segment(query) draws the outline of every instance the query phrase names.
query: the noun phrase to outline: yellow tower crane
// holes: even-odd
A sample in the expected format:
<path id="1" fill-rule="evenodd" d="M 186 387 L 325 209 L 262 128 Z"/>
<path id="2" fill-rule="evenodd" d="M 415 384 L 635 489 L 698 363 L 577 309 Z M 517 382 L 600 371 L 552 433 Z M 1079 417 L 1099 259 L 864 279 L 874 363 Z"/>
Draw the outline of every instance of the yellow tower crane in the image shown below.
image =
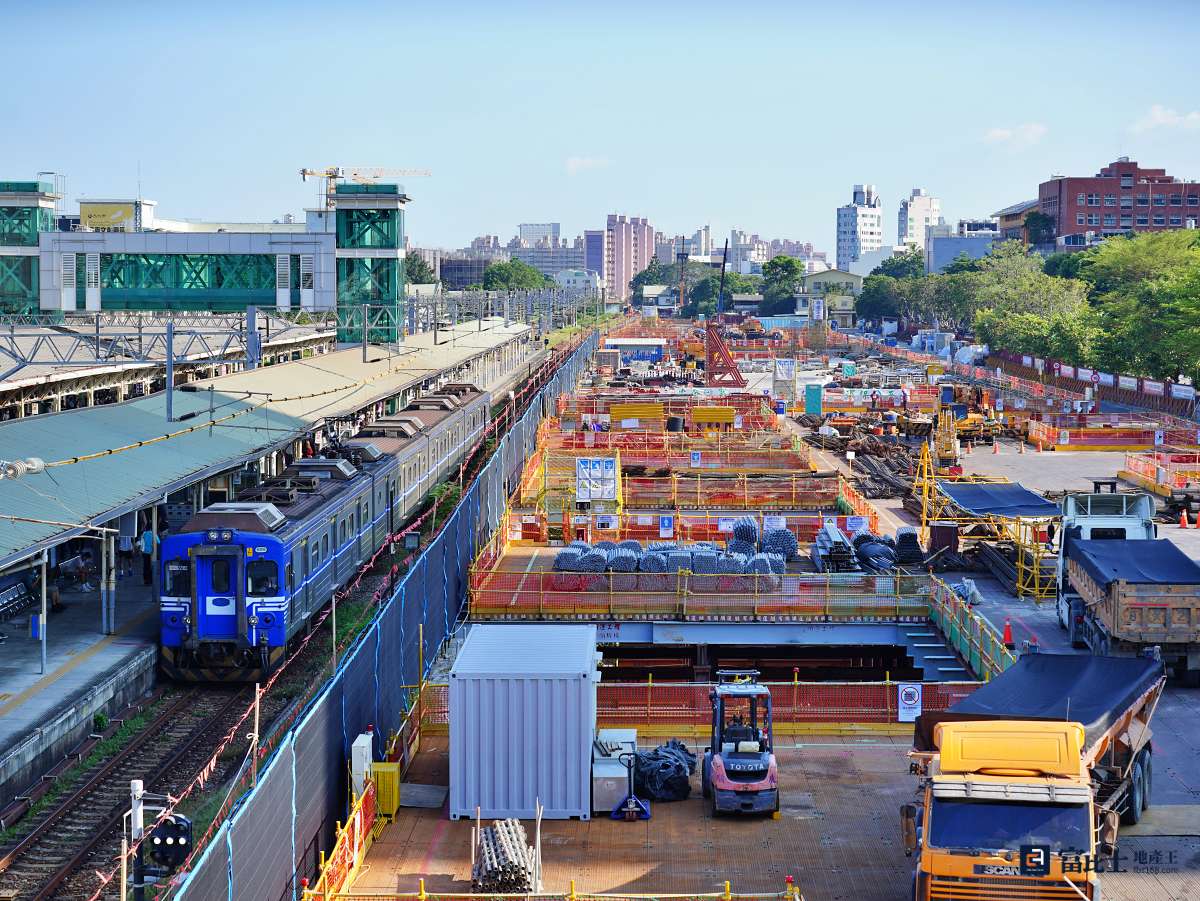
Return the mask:
<path id="1" fill-rule="evenodd" d="M 325 182 L 325 202 L 327 210 L 334 210 L 336 205 L 336 185 L 338 178 L 361 184 L 371 184 L 385 179 L 396 178 L 429 177 L 433 173 L 427 169 L 405 169 L 338 167 L 334 166 L 321 169 L 301 168 L 300 173 L 303 182 L 310 177 L 324 178 Z"/>

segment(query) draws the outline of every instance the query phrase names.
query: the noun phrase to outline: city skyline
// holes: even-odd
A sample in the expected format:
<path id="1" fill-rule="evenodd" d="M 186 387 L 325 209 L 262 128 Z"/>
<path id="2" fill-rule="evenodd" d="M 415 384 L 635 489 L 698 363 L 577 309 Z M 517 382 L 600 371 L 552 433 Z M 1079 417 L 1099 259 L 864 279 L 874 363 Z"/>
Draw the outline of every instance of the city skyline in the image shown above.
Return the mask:
<path id="1" fill-rule="evenodd" d="M 636 7 L 616 3 L 614 17 L 597 19 L 578 9 L 529 2 L 501 10 L 470 3 L 451 9 L 375 7 L 359 14 L 371 28 L 351 28 L 356 55 L 339 77 L 308 63 L 327 42 L 317 4 L 235 6 L 220 0 L 203 9 L 166 8 L 134 35 L 122 26 L 124 4 L 9 10 L 12 32 L 52 34 L 56 59 L 89 59 L 97 46 L 155 76 L 120 81 L 127 109 L 138 109 L 137 125 L 125 116 L 95 116 L 83 135 L 78 117 L 45 115 L 45 97 L 70 97 L 74 109 L 111 106 L 112 78 L 82 79 L 72 66 L 46 66 L 41 42 L 18 42 L 8 49 L 11 65 L 39 73 L 39 91 L 7 91 L 0 99 L 0 113 L 20 140 L 6 145 L 2 177 L 19 178 L 52 168 L 68 175 L 68 198 L 145 196 L 167 209 L 198 218 L 274 219 L 315 205 L 317 190 L 296 176 L 301 166 L 429 167 L 433 177 L 407 180 L 409 235 L 419 245 L 462 247 L 473 235 L 507 232 L 521 222 L 559 221 L 570 236 L 601 225 L 610 210 L 635 210 L 667 235 L 690 233 L 702 222 L 719 235 L 738 227 L 835 249 L 835 211 L 857 182 L 877 185 L 890 233 L 899 204 L 916 184 L 942 199 L 945 220 L 982 216 L 1030 197 L 1052 173 L 1089 173 L 1122 155 L 1188 178 L 1200 175 L 1200 104 L 1188 86 L 1200 79 L 1200 60 L 1188 54 L 1172 58 L 1176 76 L 1165 82 L 1152 67 L 1134 67 L 1096 92 L 1075 92 L 1069 105 L 1045 85 L 1046 68 L 1006 65 L 1015 46 L 1027 57 L 1057 57 L 1066 32 L 1078 46 L 1103 46 L 1111 37 L 1110 3 L 1095 3 L 1085 18 L 1068 9 L 1018 3 L 1038 15 L 1039 29 L 1028 29 L 1009 7 L 974 10 L 966 35 L 951 3 L 927 3 L 917 11 L 871 2 L 855 12 L 767 3 L 759 16 L 714 23 L 702 4 L 682 19 L 668 6 L 638 11 L 639 28 L 624 27 Z M 777 139 L 748 145 L 737 129 L 708 129 L 696 149 L 685 142 L 692 113 L 664 93 L 650 100 L 639 67 L 611 68 L 603 60 L 615 40 L 627 59 L 654 59 L 655 70 L 704 74 L 705 100 L 713 111 L 746 123 L 768 121 Z M 1141 14 L 1167 22 L 1184 46 L 1200 32 L 1186 4 L 1159 0 Z M 885 89 L 884 73 L 903 62 L 909 83 L 926 85 L 921 102 L 902 103 Z M 220 47 L 222 65 L 195 78 L 177 41 L 183 32 L 196 51 Z M 850 35 L 868 67 L 845 67 L 840 56 Z M 406 38 L 454 34 L 454 65 L 447 65 L 445 42 Z M 372 64 L 399 49 L 403 65 L 388 71 Z M 797 85 L 828 85 L 810 100 L 797 100 Z M 914 40 L 939 52 L 911 58 L 904 50 Z M 216 109 L 203 128 L 185 110 Z M 380 114 L 383 98 L 396 92 L 406 101 Z M 537 65 L 513 48 L 537 48 Z M 1003 79 L 986 79 L 981 68 L 1005 71 Z M 317 111 L 336 113 L 322 128 Z M 536 120 L 537 140 L 524 137 Z M 258 39 L 272 34 L 269 53 Z"/>

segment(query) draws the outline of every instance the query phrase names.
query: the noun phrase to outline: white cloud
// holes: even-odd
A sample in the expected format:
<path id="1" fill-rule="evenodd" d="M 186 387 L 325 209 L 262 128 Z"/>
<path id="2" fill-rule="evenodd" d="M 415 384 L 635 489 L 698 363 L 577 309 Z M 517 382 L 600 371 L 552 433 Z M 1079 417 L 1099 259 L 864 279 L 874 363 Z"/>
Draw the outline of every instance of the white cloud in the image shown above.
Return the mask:
<path id="1" fill-rule="evenodd" d="M 1046 135 L 1048 128 L 1043 123 L 1030 122 L 1010 127 L 995 127 L 988 130 L 984 135 L 984 140 L 989 143 L 1005 146 L 1011 150 L 1022 150 L 1037 144 Z"/>
<path id="2" fill-rule="evenodd" d="M 571 156 L 566 159 L 565 164 L 566 171 L 569 176 L 574 176 L 582 172 L 606 168 L 611 164 L 608 159 L 600 157 L 578 156 Z"/>
<path id="3" fill-rule="evenodd" d="M 1181 128 L 1191 130 L 1200 129 L 1200 111 L 1196 110 L 1183 114 L 1174 109 L 1165 107 L 1160 104 L 1153 104 L 1145 115 L 1140 118 L 1131 126 L 1130 130 L 1135 133 L 1142 133 L 1160 128 Z"/>

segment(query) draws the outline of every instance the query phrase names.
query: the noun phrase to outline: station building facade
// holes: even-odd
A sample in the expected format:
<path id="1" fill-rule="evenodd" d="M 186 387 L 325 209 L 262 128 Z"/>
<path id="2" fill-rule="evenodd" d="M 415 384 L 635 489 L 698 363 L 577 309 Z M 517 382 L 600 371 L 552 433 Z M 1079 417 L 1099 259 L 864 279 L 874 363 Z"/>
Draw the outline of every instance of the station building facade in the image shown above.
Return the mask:
<path id="1" fill-rule="evenodd" d="M 398 185 L 336 183 L 326 209 L 307 210 L 304 222 L 229 223 L 166 219 L 156 215 L 156 203 L 148 200 L 81 200 L 79 220 L 70 230 L 59 228 L 52 184 L 35 182 L 0 182 L 0 308 L 2 312 L 131 310 L 236 312 L 252 306 L 282 310 L 328 311 L 337 308 L 394 307 L 396 324 L 403 321 L 401 303 L 404 296 L 404 205 L 409 199 Z"/>

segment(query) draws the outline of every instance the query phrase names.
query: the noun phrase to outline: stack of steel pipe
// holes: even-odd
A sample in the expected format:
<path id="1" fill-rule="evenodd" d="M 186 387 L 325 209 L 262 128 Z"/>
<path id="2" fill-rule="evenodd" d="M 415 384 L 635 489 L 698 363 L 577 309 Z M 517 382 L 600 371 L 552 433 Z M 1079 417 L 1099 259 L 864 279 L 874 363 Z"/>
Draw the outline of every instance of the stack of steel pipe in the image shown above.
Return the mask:
<path id="1" fill-rule="evenodd" d="M 479 832 L 472 877 L 472 891 L 491 893 L 528 893 L 534 891 L 534 850 L 528 844 L 524 827 L 518 819 L 495 820 L 493 825 L 482 828 Z"/>

